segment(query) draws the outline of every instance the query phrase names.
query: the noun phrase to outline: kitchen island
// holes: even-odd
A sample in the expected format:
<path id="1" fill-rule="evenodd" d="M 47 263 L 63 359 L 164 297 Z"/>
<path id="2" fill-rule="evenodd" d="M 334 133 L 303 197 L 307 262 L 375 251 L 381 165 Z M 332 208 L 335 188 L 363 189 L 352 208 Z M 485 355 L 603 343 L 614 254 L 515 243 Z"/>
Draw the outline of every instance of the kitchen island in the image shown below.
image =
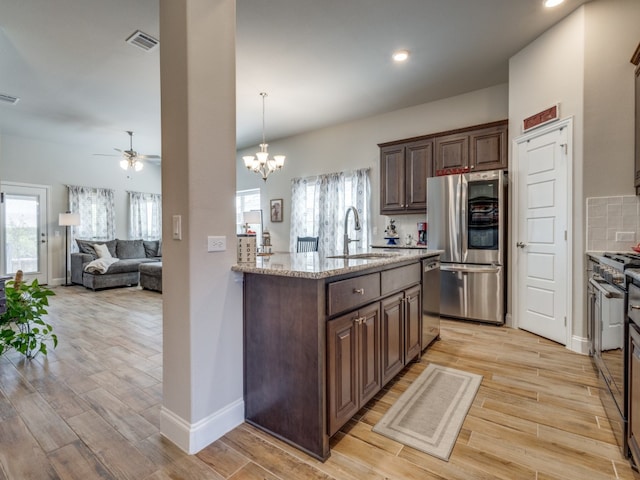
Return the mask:
<path id="1" fill-rule="evenodd" d="M 438 256 L 440 251 L 419 250 L 383 251 L 358 252 L 348 258 L 323 257 L 316 253 L 278 254 L 267 257 L 259 257 L 255 265 L 235 265 L 232 270 L 244 273 L 244 393 L 246 421 L 324 461 L 329 455 L 329 438 L 408 363 L 420 355 L 422 318 L 421 306 L 422 260 Z"/>

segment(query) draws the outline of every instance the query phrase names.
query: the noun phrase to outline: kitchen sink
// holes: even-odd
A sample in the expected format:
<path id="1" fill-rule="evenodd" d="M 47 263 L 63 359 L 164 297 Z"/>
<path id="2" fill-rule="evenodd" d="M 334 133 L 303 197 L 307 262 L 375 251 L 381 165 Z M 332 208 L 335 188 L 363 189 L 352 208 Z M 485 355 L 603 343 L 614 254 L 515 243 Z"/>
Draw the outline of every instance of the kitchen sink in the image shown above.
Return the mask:
<path id="1" fill-rule="evenodd" d="M 329 256 L 326 258 L 347 259 L 374 259 L 387 258 L 394 257 L 400 255 L 397 253 L 385 253 L 379 252 L 381 253 L 360 253 L 356 254 L 342 255 Z"/>

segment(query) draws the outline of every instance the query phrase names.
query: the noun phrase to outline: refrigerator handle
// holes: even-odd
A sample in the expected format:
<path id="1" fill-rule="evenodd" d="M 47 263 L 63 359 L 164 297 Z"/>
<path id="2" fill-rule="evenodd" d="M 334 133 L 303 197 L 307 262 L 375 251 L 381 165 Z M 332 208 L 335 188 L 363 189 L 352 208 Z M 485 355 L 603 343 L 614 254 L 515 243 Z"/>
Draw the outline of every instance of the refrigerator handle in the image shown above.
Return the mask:
<path id="1" fill-rule="evenodd" d="M 459 266 L 453 265 L 449 265 L 441 264 L 440 269 L 444 272 L 451 272 L 474 273 L 496 273 L 500 271 L 501 267 L 493 265 L 491 266 L 460 265 Z"/>
<path id="2" fill-rule="evenodd" d="M 461 230 L 460 229 L 461 255 L 461 262 L 465 263 L 468 259 L 468 219 L 467 215 L 468 193 L 468 179 L 466 174 L 462 174 L 460 182 L 460 197 L 459 210 Z"/>

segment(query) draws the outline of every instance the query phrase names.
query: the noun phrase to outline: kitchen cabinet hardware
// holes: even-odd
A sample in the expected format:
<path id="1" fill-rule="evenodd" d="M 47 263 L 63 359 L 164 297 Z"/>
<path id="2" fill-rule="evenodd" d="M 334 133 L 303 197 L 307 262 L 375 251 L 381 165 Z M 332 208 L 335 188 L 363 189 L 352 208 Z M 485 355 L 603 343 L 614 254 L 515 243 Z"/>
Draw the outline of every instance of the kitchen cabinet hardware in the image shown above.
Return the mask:
<path id="1" fill-rule="evenodd" d="M 630 304 L 629 307 L 631 309 L 636 310 L 640 310 L 640 305 Z"/>
<path id="2" fill-rule="evenodd" d="M 519 242 L 515 245 L 519 248 L 523 248 L 527 245 L 526 244 L 522 242 Z"/>
<path id="3" fill-rule="evenodd" d="M 354 294 L 357 294 L 364 295 L 364 288 L 360 288 L 358 289 L 354 288 L 353 291 Z"/>

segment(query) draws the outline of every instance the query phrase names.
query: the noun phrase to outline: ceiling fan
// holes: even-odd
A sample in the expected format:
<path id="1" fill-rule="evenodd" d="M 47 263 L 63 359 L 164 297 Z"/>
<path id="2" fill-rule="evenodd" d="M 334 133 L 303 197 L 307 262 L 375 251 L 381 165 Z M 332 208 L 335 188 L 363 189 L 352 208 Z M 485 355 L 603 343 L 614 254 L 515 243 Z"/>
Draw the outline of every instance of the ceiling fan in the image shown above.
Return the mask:
<path id="1" fill-rule="evenodd" d="M 158 155 L 143 155 L 133 150 L 132 141 L 134 133 L 133 131 L 126 131 L 130 138 L 130 148 L 127 150 L 123 150 L 116 148 L 113 149 L 117 151 L 122 155 L 122 159 L 120 161 L 120 167 L 124 170 L 133 170 L 137 172 L 142 170 L 144 166 L 142 160 L 148 160 L 153 159 L 158 161 L 161 157 Z M 104 155 L 107 156 L 114 156 L 112 155 Z M 100 153 L 95 155 L 101 155 Z"/>

